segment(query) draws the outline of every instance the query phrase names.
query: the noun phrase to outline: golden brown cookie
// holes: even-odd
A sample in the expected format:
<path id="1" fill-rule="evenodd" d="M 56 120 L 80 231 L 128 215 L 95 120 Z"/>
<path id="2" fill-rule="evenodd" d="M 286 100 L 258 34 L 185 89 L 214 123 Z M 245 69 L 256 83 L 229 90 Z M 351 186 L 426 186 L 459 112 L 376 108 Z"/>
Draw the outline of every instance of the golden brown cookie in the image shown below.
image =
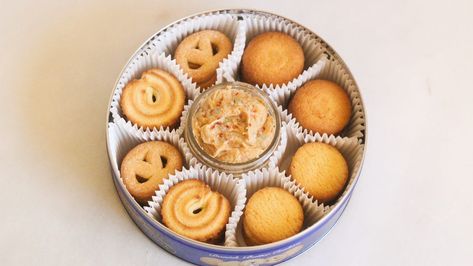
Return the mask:
<path id="1" fill-rule="evenodd" d="M 140 144 L 129 151 L 123 160 L 121 166 L 121 176 L 126 187 L 130 193 L 139 203 L 144 204 L 153 196 L 164 178 L 173 173 L 177 170 L 181 170 L 183 165 L 183 159 L 181 154 L 177 148 L 167 142 L 159 141 L 153 141 Z"/>
<path id="2" fill-rule="evenodd" d="M 175 126 L 179 120 L 183 110 L 186 97 L 184 89 L 179 81 L 172 75 L 160 69 L 155 68 L 143 72 L 141 78 L 133 80 L 126 85 L 121 96 L 120 105 L 125 116 L 132 122 L 143 127 L 160 127 Z"/>
<path id="3" fill-rule="evenodd" d="M 297 89 L 294 96 L 289 103 L 288 109 L 300 124 L 303 127 L 314 132 L 332 134 L 336 134 L 340 133 L 350 120 L 352 107 L 350 100 L 345 90 L 335 83 L 327 80 L 313 80 L 304 84 L 301 88 Z"/>
<path id="4" fill-rule="evenodd" d="M 294 180 L 303 187 L 306 192 L 307 192 L 320 202 L 327 203 L 334 201 L 343 190 L 348 179 L 349 172 L 347 163 L 345 159 L 338 149 L 328 144 L 316 142 L 312 143 L 307 143 L 299 147 L 292 159 L 290 166 L 289 172 Z"/>
<path id="5" fill-rule="evenodd" d="M 285 84 L 297 77 L 302 73 L 304 66 L 304 56 L 302 47 L 295 39 L 288 35 L 280 32 L 266 32 L 254 37 L 249 43 L 243 54 L 241 71 L 243 80 L 248 83 L 256 85 L 270 84 L 279 85 Z"/>
<path id="6" fill-rule="evenodd" d="M 216 74 L 212 76 L 209 80 L 205 81 L 202 82 L 197 84 L 200 88 L 205 89 L 210 87 L 215 84 L 215 83 L 217 79 L 217 78 Z"/>
<path id="7" fill-rule="evenodd" d="M 171 187 L 164 197 L 161 208 L 161 214 L 164 225 L 179 234 L 199 241 L 212 243 L 221 238 L 230 215 L 231 211 L 231 207 L 228 199 L 221 194 L 213 191 L 203 181 L 195 179 L 188 179 L 177 184 Z"/>
<path id="8" fill-rule="evenodd" d="M 248 245 L 260 245 L 275 242 L 287 238 L 300 232 L 304 219 L 304 215 L 302 207 L 298 200 L 290 192 L 278 187 L 265 187 L 252 195 L 247 204 L 244 212 L 243 223 L 243 230 L 245 241 Z"/>
<path id="9" fill-rule="evenodd" d="M 231 40 L 226 35 L 221 32 L 213 30 L 204 30 L 192 34 L 188 36 L 181 41 L 176 49 L 174 56 L 177 62 L 199 87 L 206 88 L 214 84 L 216 80 L 216 70 L 218 67 L 220 62 L 230 54 L 233 46 Z"/>

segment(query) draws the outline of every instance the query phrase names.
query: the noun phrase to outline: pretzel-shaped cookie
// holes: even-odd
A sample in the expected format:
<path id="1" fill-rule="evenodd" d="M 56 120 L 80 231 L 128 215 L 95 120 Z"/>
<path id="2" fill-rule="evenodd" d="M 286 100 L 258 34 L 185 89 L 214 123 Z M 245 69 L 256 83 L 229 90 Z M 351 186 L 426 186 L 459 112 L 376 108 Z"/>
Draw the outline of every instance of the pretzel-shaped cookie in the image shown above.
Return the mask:
<path id="1" fill-rule="evenodd" d="M 177 148 L 167 142 L 159 141 L 153 141 L 140 144 L 131 150 L 125 157 L 122 162 L 121 169 L 121 176 L 126 187 L 130 193 L 139 203 L 144 204 L 152 197 L 164 178 L 173 173 L 177 170 L 181 170 L 183 163 L 182 155 Z"/>
<path id="2" fill-rule="evenodd" d="M 208 242 L 214 242 L 221 236 L 230 215 L 230 204 L 227 198 L 217 192 L 211 191 L 210 187 L 200 180 L 194 179 L 188 179 L 173 186 L 164 197 L 161 209 L 161 215 L 166 226 L 177 233 L 199 241 Z"/>
<path id="3" fill-rule="evenodd" d="M 156 68 L 144 71 L 140 79 L 129 82 L 123 91 L 120 102 L 123 112 L 130 121 L 141 126 L 150 128 L 164 126 L 173 126 L 178 122 L 184 107 L 185 98 L 186 98 L 184 90 L 180 82 L 172 75 L 160 69 Z"/>
<path id="4" fill-rule="evenodd" d="M 214 84 L 216 79 L 216 69 L 218 68 L 219 62 L 225 58 L 231 51 L 233 46 L 229 38 L 224 34 L 218 31 L 212 30 L 204 30 L 192 34 L 184 39 L 178 46 L 175 52 L 175 58 L 177 63 L 183 68 L 184 72 L 189 74 L 193 81 L 196 82 L 199 87 L 206 88 Z"/>

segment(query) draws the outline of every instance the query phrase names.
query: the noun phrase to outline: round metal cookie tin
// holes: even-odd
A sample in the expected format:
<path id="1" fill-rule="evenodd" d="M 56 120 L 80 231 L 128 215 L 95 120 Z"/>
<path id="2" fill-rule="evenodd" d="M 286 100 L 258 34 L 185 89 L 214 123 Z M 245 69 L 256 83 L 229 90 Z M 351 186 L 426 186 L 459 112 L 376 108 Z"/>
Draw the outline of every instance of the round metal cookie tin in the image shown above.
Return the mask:
<path id="1" fill-rule="evenodd" d="M 195 264 L 204 265 L 270 265 L 282 262 L 292 258 L 304 252 L 324 237 L 335 224 L 343 212 L 349 201 L 360 175 L 366 150 L 366 115 L 359 90 L 349 69 L 335 51 L 324 41 L 314 33 L 308 29 L 289 19 L 267 12 L 244 9 L 228 9 L 201 13 L 181 19 L 163 28 L 148 39 L 132 56 L 120 74 L 111 96 L 108 107 L 106 128 L 107 148 L 113 181 L 120 199 L 129 215 L 140 229 L 154 242 L 170 253 L 182 259 Z M 324 53 L 329 60 L 336 60 L 350 78 L 359 98 L 363 119 L 363 126 L 356 138 L 359 144 L 363 145 L 361 155 L 360 164 L 342 195 L 334 205 L 330 206 L 322 218 L 299 233 L 289 238 L 269 244 L 257 246 L 233 247 L 213 245 L 196 241 L 176 234 L 159 222 L 148 215 L 143 208 L 129 194 L 120 179 L 119 172 L 119 163 L 115 163 L 117 150 L 112 143 L 112 129 L 116 126 L 112 112 L 112 100 L 121 77 L 125 74 L 127 68 L 137 57 L 151 51 L 153 42 L 171 29 L 175 25 L 184 21 L 214 14 L 228 14 L 234 16 L 238 20 L 242 20 L 246 17 L 256 16 L 281 19 L 296 25 L 313 36 L 324 48 Z"/>

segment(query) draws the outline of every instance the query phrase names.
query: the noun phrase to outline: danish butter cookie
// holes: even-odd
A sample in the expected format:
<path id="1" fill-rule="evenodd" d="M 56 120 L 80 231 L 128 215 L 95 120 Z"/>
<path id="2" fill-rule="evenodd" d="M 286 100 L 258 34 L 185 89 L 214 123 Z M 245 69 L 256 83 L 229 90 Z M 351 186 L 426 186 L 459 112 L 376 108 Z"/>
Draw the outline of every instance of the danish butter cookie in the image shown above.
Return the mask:
<path id="1" fill-rule="evenodd" d="M 311 195 L 320 202 L 327 203 L 334 201 L 344 188 L 347 182 L 349 172 L 347 163 L 345 159 L 338 149 L 328 144 L 316 142 L 312 143 L 307 143 L 299 147 L 292 159 L 289 171 L 295 181 L 299 184 Z"/>
<path id="2" fill-rule="evenodd" d="M 285 84 L 297 77 L 302 73 L 304 66 L 304 54 L 301 45 L 293 38 L 285 33 L 277 32 L 267 32 L 259 35 L 252 39 L 245 50 L 243 55 L 241 72 L 244 81 L 256 85 L 270 84 L 279 85 Z"/>
<path id="3" fill-rule="evenodd" d="M 287 238 L 300 232 L 304 220 L 304 216 L 302 207 L 298 200 L 289 192 L 279 187 L 266 187 L 259 190 L 251 196 L 246 206 L 243 219 L 243 233 L 245 240 L 248 245 L 260 245 L 275 242 Z"/>
<path id="4" fill-rule="evenodd" d="M 188 36 L 181 41 L 176 49 L 174 56 L 176 61 L 198 86 L 205 89 L 213 85 L 216 80 L 216 70 L 218 67 L 220 62 L 229 55 L 232 49 L 233 45 L 231 41 L 224 33 L 213 30 L 204 30 L 192 34 Z"/>
<path id="5" fill-rule="evenodd" d="M 179 234 L 199 241 L 213 243 L 221 239 L 230 215 L 231 209 L 228 199 L 219 193 L 211 190 L 203 181 L 195 179 L 189 179 L 172 186 L 165 196 L 161 208 L 161 214 L 164 225 Z"/>
<path id="6" fill-rule="evenodd" d="M 332 81 L 324 80 L 313 80 L 304 84 L 301 88 L 297 89 L 289 104 L 288 109 L 300 124 L 303 127 L 314 132 L 330 134 L 336 134 L 340 133 L 350 120 L 352 107 L 350 99 L 344 89 Z"/>
<path id="7" fill-rule="evenodd" d="M 172 75 L 160 69 L 155 68 L 143 72 L 141 78 L 133 80 L 126 85 L 121 96 L 120 105 L 125 116 L 132 122 L 143 127 L 160 127 L 175 126 L 179 120 L 184 107 L 186 97 L 184 89 L 179 81 Z"/>
<path id="8" fill-rule="evenodd" d="M 173 173 L 177 170 L 181 170 L 183 165 L 183 159 L 181 154 L 177 148 L 167 142 L 159 141 L 153 141 L 140 144 L 129 151 L 123 160 L 121 166 L 121 177 L 127 189 L 130 193 L 139 203 L 144 204 L 153 196 L 164 178 Z"/>

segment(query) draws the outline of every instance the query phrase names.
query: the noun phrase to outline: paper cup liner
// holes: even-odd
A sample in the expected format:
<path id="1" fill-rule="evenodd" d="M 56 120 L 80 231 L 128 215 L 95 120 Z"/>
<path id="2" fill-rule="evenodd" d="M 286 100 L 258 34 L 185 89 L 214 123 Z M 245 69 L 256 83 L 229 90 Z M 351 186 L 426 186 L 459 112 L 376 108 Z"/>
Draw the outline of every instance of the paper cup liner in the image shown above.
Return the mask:
<path id="1" fill-rule="evenodd" d="M 193 100 L 189 100 L 185 106 L 180 118 L 180 125 L 178 129 L 177 130 L 178 134 L 182 136 L 184 132 L 185 129 L 187 116 L 192 105 L 194 101 Z"/>
<path id="2" fill-rule="evenodd" d="M 232 235 L 239 221 L 246 198 L 245 180 L 234 179 L 232 175 L 218 172 L 204 166 L 198 166 L 188 168 L 176 173 L 165 180 L 150 202 L 148 206 L 144 208 L 148 215 L 160 222 L 162 222 L 161 211 L 161 205 L 166 194 L 171 187 L 187 179 L 198 179 L 209 185 L 212 191 L 216 191 L 222 194 L 229 200 L 232 210 L 232 212 L 226 225 L 225 234 L 225 246 L 226 242 L 227 236 Z"/>
<path id="3" fill-rule="evenodd" d="M 344 190 L 335 202 L 328 206 L 330 208 L 335 205 L 338 201 L 349 189 L 353 184 L 360 169 L 363 155 L 364 144 L 360 143 L 359 139 L 355 137 L 349 138 L 336 137 L 332 135 L 307 134 L 307 132 L 301 131 L 300 127 L 292 121 L 287 126 L 287 132 L 288 142 L 285 154 L 284 153 L 283 158 L 278 165 L 279 168 L 286 173 L 289 168 L 292 158 L 299 147 L 306 143 L 315 142 L 320 142 L 332 145 L 340 151 L 348 164 L 349 172 L 349 178 Z M 288 175 L 289 178 L 294 181 L 301 190 L 305 191 L 305 188 L 292 179 L 292 175 Z M 311 200 L 317 203 L 317 199 L 310 195 Z"/>
<path id="4" fill-rule="evenodd" d="M 326 211 L 322 205 L 318 205 L 292 181 L 287 177 L 277 168 L 266 168 L 250 172 L 242 176 L 242 180 L 244 180 L 246 185 L 247 198 L 250 199 L 255 192 L 266 187 L 280 187 L 291 193 L 300 202 L 304 212 L 304 220 L 303 227 L 301 231 L 315 223 L 322 218 Z M 241 218 L 238 224 L 234 235 L 227 238 L 226 246 L 247 246 L 243 236 L 243 218 Z"/>
<path id="5" fill-rule="evenodd" d="M 222 32 L 232 41 L 233 47 L 232 51 L 219 65 L 216 71 L 217 75 L 217 84 L 222 82 L 223 76 L 232 75 L 227 73 L 224 74 L 223 67 L 227 66 L 229 70 L 236 68 L 234 62 L 239 60 L 237 59 L 241 57 L 240 52 L 241 47 L 244 46 L 245 41 L 244 26 L 238 20 L 237 16 L 230 14 L 218 14 L 214 14 L 199 16 L 193 18 L 185 19 L 168 28 L 165 33 L 154 40 L 152 42 L 157 51 L 173 56 L 176 49 L 179 44 L 184 38 L 193 33 L 203 30 L 216 30 Z"/>
<path id="6" fill-rule="evenodd" d="M 330 80 L 338 84 L 345 89 L 349 96 L 351 100 L 352 106 L 352 115 L 348 124 L 343 131 L 342 135 L 348 137 L 353 137 L 362 138 L 364 134 L 365 126 L 365 120 L 361 98 L 359 91 L 355 82 L 351 77 L 351 76 L 346 70 L 343 64 L 334 59 L 330 59 L 326 64 L 318 77 L 318 78 Z M 314 132 L 308 132 L 312 134 Z"/>
<path id="7" fill-rule="evenodd" d="M 128 152 L 139 144 L 150 141 L 164 141 L 178 148 L 184 159 L 184 167 L 192 166 L 197 164 L 197 160 L 192 155 L 185 141 L 176 131 L 162 130 L 156 130 L 144 132 L 135 131 L 135 134 L 130 134 L 130 131 L 125 129 L 124 125 L 118 124 L 123 122 L 108 124 L 109 130 L 109 138 L 111 161 L 112 168 L 115 174 L 119 179 L 122 186 L 125 187 L 125 186 L 121 178 L 120 169 L 122 161 Z M 134 198 L 130 195 L 127 189 L 127 193 L 130 198 Z"/>
<path id="8" fill-rule="evenodd" d="M 347 93 L 351 101 L 352 109 L 352 114 L 348 124 L 339 135 L 343 137 L 353 137 L 362 138 L 365 127 L 365 122 L 361 100 L 359 92 L 354 81 L 346 71 L 342 65 L 334 59 L 324 60 L 318 62 L 317 71 L 313 71 L 310 76 L 307 76 L 304 82 L 315 79 L 324 79 L 333 81 L 342 87 Z M 295 93 L 303 84 L 301 83 L 296 86 L 284 88 L 270 92 L 270 97 L 281 107 L 280 111 L 282 120 L 288 122 L 294 119 L 297 121 L 287 109 L 287 108 L 292 97 Z M 297 123 L 301 128 L 301 130 L 309 134 L 314 135 L 318 133 L 304 128 Z"/>
<path id="9" fill-rule="evenodd" d="M 299 76 L 286 84 L 281 85 L 267 84 L 258 87 L 270 93 L 274 90 L 283 90 L 287 87 L 293 87 L 302 82 L 306 79 L 306 77 L 311 75 L 319 69 L 318 62 L 326 58 L 326 48 L 322 45 L 320 41 L 314 34 L 302 27 L 294 23 L 282 18 L 274 16 L 248 15 L 242 15 L 246 24 L 246 40 L 248 42 L 257 35 L 266 32 L 274 31 L 286 33 L 298 41 L 302 48 L 303 49 L 305 61 L 304 70 Z"/>
<path id="10" fill-rule="evenodd" d="M 267 91 L 271 98 L 279 105 L 285 110 L 287 109 L 288 103 L 295 91 L 305 83 L 310 80 L 317 78 L 327 64 L 328 59 L 322 59 L 317 62 L 301 75 L 301 77 L 296 80 L 289 85 L 272 89 Z M 287 118 L 283 121 L 289 122 L 292 117 Z"/>
<path id="11" fill-rule="evenodd" d="M 288 140 L 287 137 L 287 124 L 284 122 L 282 122 L 281 131 L 281 138 L 277 148 L 275 150 L 268 160 L 268 167 L 271 168 L 277 166 L 283 158 L 287 145 Z"/>
<path id="12" fill-rule="evenodd" d="M 232 52 L 229 57 L 225 59 L 220 63 L 220 67 L 217 71 L 217 80 L 216 84 L 226 81 L 231 82 L 238 80 L 238 69 L 241 62 L 242 56 L 245 48 L 246 40 L 246 23 L 243 21 L 238 21 L 238 30 L 234 44 L 234 48 Z"/>
<path id="13" fill-rule="evenodd" d="M 282 106 L 278 104 L 277 106 L 278 110 L 279 113 L 281 117 L 281 120 L 284 124 L 285 122 L 287 127 L 290 122 L 295 123 L 297 123 L 298 126 L 299 124 L 295 121 L 290 121 L 294 119 L 293 118 L 291 113 L 289 113 L 287 109 L 282 107 Z M 273 97 L 272 100 L 274 100 Z"/>
<path id="14" fill-rule="evenodd" d="M 182 70 L 170 56 L 166 56 L 163 52 L 159 54 L 155 52 L 151 51 L 147 53 L 142 53 L 138 56 L 134 58 L 122 74 L 115 89 L 114 94 L 112 98 L 110 110 L 114 122 L 123 122 L 129 126 L 127 127 L 134 127 L 140 132 L 156 130 L 169 130 L 169 127 L 165 128 L 164 127 L 156 128 L 157 127 L 149 128 L 140 126 L 126 119 L 126 118 L 122 111 L 120 104 L 120 99 L 124 88 L 132 79 L 139 79 L 142 73 L 147 70 L 153 68 L 159 68 L 173 75 L 180 82 L 184 89 L 187 100 L 193 100 L 200 94 L 197 88 Z"/>
<path id="15" fill-rule="evenodd" d="M 151 129 L 147 128 L 145 129 L 138 127 L 138 125 L 128 122 L 123 119 L 120 119 L 117 123 L 119 126 L 123 128 L 131 134 L 133 135 L 138 134 L 152 134 L 152 132 L 156 132 L 160 131 L 165 130 L 172 131 L 168 128 L 164 129 L 163 128 L 157 129 L 155 128 Z M 184 120 L 193 102 L 193 100 L 189 100 L 184 106 L 184 108 L 179 119 L 178 127 L 173 129 L 172 130 L 175 131 L 178 135 L 182 136 L 185 129 L 186 121 Z"/>

